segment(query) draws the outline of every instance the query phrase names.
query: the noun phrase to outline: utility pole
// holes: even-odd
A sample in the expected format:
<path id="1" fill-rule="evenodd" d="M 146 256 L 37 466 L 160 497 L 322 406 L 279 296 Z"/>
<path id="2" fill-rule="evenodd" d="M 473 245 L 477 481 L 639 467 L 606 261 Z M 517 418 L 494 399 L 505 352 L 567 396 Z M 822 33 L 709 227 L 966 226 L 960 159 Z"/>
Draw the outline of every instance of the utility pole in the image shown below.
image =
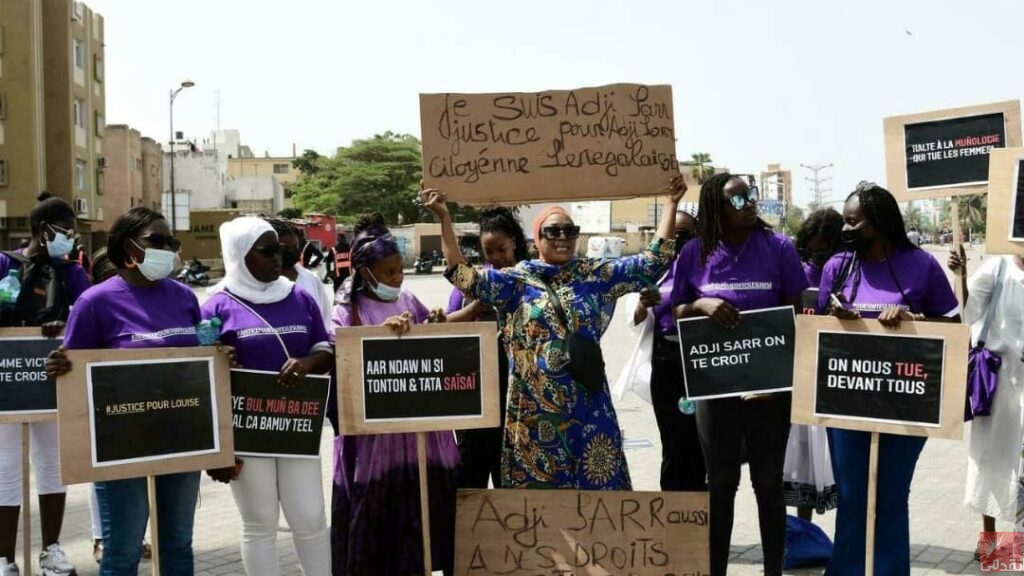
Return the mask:
<path id="1" fill-rule="evenodd" d="M 812 209 L 817 209 L 822 207 L 827 199 L 824 194 L 831 191 L 831 189 L 822 188 L 822 184 L 831 180 L 831 177 L 821 177 L 820 172 L 826 169 L 833 167 L 832 163 L 821 165 L 810 165 L 800 164 L 801 167 L 809 170 L 813 173 L 813 177 L 805 177 L 805 180 L 812 183 L 813 189 L 813 194 Z"/>

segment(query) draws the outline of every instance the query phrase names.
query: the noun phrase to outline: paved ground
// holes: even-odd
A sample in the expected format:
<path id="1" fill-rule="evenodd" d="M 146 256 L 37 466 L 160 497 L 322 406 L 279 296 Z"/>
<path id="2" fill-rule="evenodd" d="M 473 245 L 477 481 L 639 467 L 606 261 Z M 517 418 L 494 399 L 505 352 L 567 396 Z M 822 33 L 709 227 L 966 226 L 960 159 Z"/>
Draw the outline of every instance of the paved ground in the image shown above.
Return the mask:
<path id="1" fill-rule="evenodd" d="M 972 558 L 981 521 L 962 506 L 966 451 L 966 442 L 938 440 L 927 444 L 917 468 L 911 496 L 911 532 L 914 575 L 975 574 L 980 570 Z M 239 527 L 238 514 L 228 488 L 204 478 L 196 521 L 195 543 L 197 574 L 244 575 L 239 556 Z M 650 447 L 628 450 L 628 458 L 635 488 L 639 490 L 657 490 L 660 459 L 660 443 L 651 407 L 635 396 L 628 395 L 616 405 L 627 440 L 650 440 Z M 761 574 L 755 500 L 745 472 L 744 479 L 738 494 L 730 575 Z M 82 576 L 97 574 L 97 566 L 92 560 L 87 486 L 74 486 L 70 488 L 64 535 L 64 545 Z M 614 323 L 602 342 L 611 380 L 620 372 L 632 349 L 633 337 L 623 321 L 624 310 L 619 309 Z M 447 300 L 449 286 L 439 275 L 426 277 L 407 276 L 407 286 L 431 306 L 442 306 Z M 278 536 L 282 575 L 300 574 L 289 535 L 283 528 Z M 834 526 L 834 512 L 814 518 L 830 535 Z M 328 457 L 323 466 L 324 489 L 329 501 L 331 464 Z M 821 574 L 820 569 L 795 572 L 804 575 Z M 329 454 L 329 438 L 325 434 L 323 454 Z M 1009 529 L 1009 525 L 1000 524 L 1000 529 Z"/>

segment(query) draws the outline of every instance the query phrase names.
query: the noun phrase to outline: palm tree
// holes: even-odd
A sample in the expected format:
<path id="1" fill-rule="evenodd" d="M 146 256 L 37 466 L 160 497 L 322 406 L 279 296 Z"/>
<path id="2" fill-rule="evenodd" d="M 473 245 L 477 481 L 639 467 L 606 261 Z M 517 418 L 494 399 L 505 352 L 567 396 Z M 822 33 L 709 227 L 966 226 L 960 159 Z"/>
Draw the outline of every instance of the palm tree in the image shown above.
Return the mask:
<path id="1" fill-rule="evenodd" d="M 968 230 L 971 239 L 974 234 L 979 232 L 984 234 L 986 230 L 987 204 L 987 195 L 972 195 L 958 197 L 961 225 Z"/>
<path id="2" fill-rule="evenodd" d="M 702 184 L 715 173 L 715 169 L 712 165 L 712 160 L 709 153 L 695 153 L 691 155 L 692 161 L 688 163 L 691 169 L 691 174 L 698 183 Z"/>

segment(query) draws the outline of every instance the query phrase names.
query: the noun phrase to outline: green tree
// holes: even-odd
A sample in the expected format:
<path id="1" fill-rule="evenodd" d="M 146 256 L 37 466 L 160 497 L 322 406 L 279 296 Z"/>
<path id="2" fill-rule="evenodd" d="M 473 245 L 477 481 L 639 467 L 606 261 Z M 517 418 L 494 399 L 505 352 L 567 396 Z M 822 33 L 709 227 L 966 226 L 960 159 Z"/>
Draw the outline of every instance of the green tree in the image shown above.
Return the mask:
<path id="1" fill-rule="evenodd" d="M 784 225 L 784 233 L 794 236 L 799 229 L 806 217 L 804 210 L 798 206 L 792 205 L 787 207 Z"/>
<path id="2" fill-rule="evenodd" d="M 302 218 L 303 212 L 301 209 L 294 207 L 290 208 L 285 208 L 278 212 L 277 216 L 281 218 L 288 219 L 297 219 Z"/>
<path id="3" fill-rule="evenodd" d="M 695 153 L 691 155 L 692 162 L 687 163 L 690 167 L 692 177 L 700 184 L 702 184 L 715 173 L 715 169 L 712 165 L 712 160 L 709 153 Z"/>
<path id="4" fill-rule="evenodd" d="M 401 214 L 403 222 L 410 223 L 419 220 L 420 210 L 416 204 L 421 176 L 421 144 L 414 136 L 389 132 L 366 139 L 356 140 L 348 147 L 339 147 L 335 155 L 329 158 L 323 157 L 312 151 L 307 151 L 293 164 L 302 172 L 302 176 L 291 188 L 296 206 L 307 212 L 321 212 L 334 215 L 347 221 L 361 214 L 380 211 L 389 223 L 397 223 Z"/>
<path id="5" fill-rule="evenodd" d="M 987 203 L 987 195 L 972 195 L 958 197 L 959 207 L 959 214 L 961 222 L 961 226 L 964 231 L 975 235 L 980 233 L 983 237 L 986 233 Z"/>

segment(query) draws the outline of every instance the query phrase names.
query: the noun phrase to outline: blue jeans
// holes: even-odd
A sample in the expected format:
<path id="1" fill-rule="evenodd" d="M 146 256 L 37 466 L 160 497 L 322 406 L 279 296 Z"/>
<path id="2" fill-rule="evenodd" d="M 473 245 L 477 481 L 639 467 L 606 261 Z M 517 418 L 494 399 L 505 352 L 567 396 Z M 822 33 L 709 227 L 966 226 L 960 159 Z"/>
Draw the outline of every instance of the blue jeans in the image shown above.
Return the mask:
<path id="1" fill-rule="evenodd" d="M 147 482 L 145 477 L 95 483 L 99 505 L 104 544 L 103 561 L 100 566 L 100 576 L 137 576 L 141 554 L 141 547 L 149 517 Z M 160 567 L 161 574 L 168 576 L 194 576 L 192 541 L 194 519 L 200 480 L 199 471 L 158 476 L 156 480 Z"/>
<path id="2" fill-rule="evenodd" d="M 879 446 L 878 477 L 876 496 L 874 573 L 881 575 L 901 575 L 910 573 L 909 509 L 908 504 L 910 487 L 918 458 L 927 438 L 921 437 L 880 434 Z M 833 469 L 836 482 L 838 501 L 833 555 L 825 573 L 829 576 L 864 575 L 867 501 L 867 486 L 871 433 L 836 429 L 828 429 L 828 435 Z"/>

